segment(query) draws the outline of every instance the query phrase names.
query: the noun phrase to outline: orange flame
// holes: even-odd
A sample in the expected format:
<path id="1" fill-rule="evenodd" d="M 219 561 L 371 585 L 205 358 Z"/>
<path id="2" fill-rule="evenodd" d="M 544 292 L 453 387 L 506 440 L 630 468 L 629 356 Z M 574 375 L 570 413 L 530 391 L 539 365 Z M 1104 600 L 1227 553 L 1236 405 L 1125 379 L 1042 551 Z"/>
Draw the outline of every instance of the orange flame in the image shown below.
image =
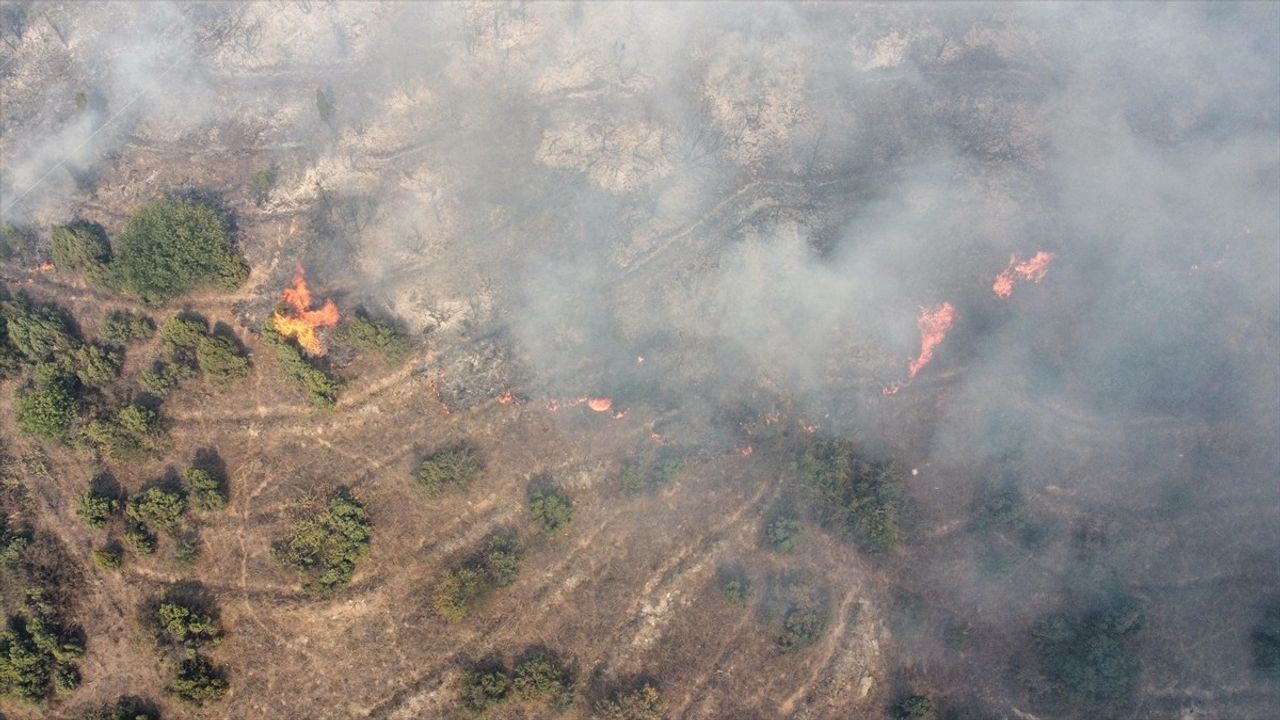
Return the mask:
<path id="1" fill-rule="evenodd" d="M 926 365 L 931 361 L 934 349 L 944 340 L 954 321 L 955 315 L 953 306 L 949 302 L 945 302 L 933 309 L 922 308 L 918 321 L 918 325 L 921 335 L 921 350 L 919 356 L 908 365 L 908 376 L 913 377 Z"/>
<path id="2" fill-rule="evenodd" d="M 500 394 L 496 399 L 499 404 L 511 404 L 515 401 L 515 397 L 512 391 L 508 390 Z"/>
<path id="3" fill-rule="evenodd" d="M 1011 255 L 1007 268 L 997 275 L 992 287 L 994 293 L 1002 299 L 1011 296 L 1016 281 L 1028 280 L 1034 283 L 1040 282 L 1045 276 L 1054 254 L 1046 251 L 1038 251 L 1032 258 L 1024 262 L 1019 262 L 1017 254 Z"/>
<path id="4" fill-rule="evenodd" d="M 751 445 L 746 445 L 738 450 L 739 454 L 743 456 L 749 456 L 753 454 L 753 449 Z"/>
<path id="5" fill-rule="evenodd" d="M 612 407 L 612 399 L 607 397 L 591 397 L 585 399 L 588 408 L 596 412 L 608 412 Z"/>
<path id="6" fill-rule="evenodd" d="M 51 261 L 45 261 L 39 265 L 36 269 L 43 272 L 53 271 L 55 267 Z"/>
<path id="7" fill-rule="evenodd" d="M 291 287 L 285 289 L 282 295 L 282 301 L 288 311 L 286 315 L 278 311 L 274 313 L 274 326 L 283 336 L 295 338 L 304 351 L 312 355 L 323 355 L 324 347 L 317 332 L 318 328 L 336 326 L 340 318 L 339 312 L 332 300 L 327 299 L 319 309 L 311 309 L 313 302 L 311 294 L 307 285 L 303 268 L 299 264 Z"/>

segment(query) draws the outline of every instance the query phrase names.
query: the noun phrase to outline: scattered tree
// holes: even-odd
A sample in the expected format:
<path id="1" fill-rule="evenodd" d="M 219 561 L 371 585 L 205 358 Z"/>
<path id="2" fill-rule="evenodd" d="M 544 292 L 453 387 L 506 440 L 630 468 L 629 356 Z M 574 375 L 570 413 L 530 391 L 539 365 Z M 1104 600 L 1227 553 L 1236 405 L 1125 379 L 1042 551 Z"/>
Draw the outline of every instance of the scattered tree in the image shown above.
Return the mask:
<path id="1" fill-rule="evenodd" d="M 648 681 L 631 690 L 617 692 L 607 699 L 598 703 L 595 709 L 595 715 L 602 720 L 662 720 L 666 709 L 666 704 L 656 686 Z"/>
<path id="2" fill-rule="evenodd" d="M 210 205 L 192 199 L 172 198 L 156 201 L 142 208 L 130 219 L 118 238 L 116 259 L 111 266 L 113 280 L 123 289 L 149 305 L 164 303 L 201 286 L 213 286 L 226 290 L 238 288 L 248 276 L 248 269 L 242 257 L 232 246 L 229 221 Z"/>
<path id="3" fill-rule="evenodd" d="M 91 486 L 81 494 L 77 503 L 76 514 L 82 518 L 90 528 L 99 529 L 105 526 L 112 516 L 120 510 L 120 499 Z"/>
<path id="4" fill-rule="evenodd" d="M 130 499 L 125 509 L 126 516 L 136 523 L 168 529 L 173 528 L 179 521 L 186 507 L 186 498 L 178 491 L 157 486 L 153 486 Z"/>
<path id="5" fill-rule="evenodd" d="M 802 529 L 800 519 L 790 509 L 784 508 L 776 512 L 765 527 L 765 536 L 768 543 L 774 550 L 784 553 L 792 552 L 795 548 Z"/>
<path id="6" fill-rule="evenodd" d="M 113 544 L 92 551 L 92 559 L 95 565 L 100 568 L 106 570 L 117 570 L 121 567 L 123 558 L 120 548 Z"/>
<path id="7" fill-rule="evenodd" d="M 164 429 L 159 416 L 155 411 L 132 403 L 120 409 L 111 417 L 94 419 L 85 426 L 83 433 L 86 441 L 96 448 L 104 456 L 112 460 L 123 461 L 139 459 L 161 448 L 164 443 Z"/>
<path id="8" fill-rule="evenodd" d="M 473 713 L 481 713 L 506 701 L 511 694 L 511 680 L 505 668 L 498 663 L 486 663 L 481 665 L 467 669 L 463 676 L 461 692 L 461 702 L 464 709 Z"/>
<path id="9" fill-rule="evenodd" d="M 184 479 L 191 504 L 200 511 L 205 512 L 220 510 L 227 505 L 228 500 L 224 481 L 209 470 L 194 467 L 187 469 L 184 473 Z"/>
<path id="10" fill-rule="evenodd" d="M 331 496 L 325 508 L 291 525 L 284 539 L 272 546 L 272 554 L 283 566 L 303 575 L 303 591 L 322 596 L 330 596 L 351 582 L 354 572 L 356 561 L 368 551 L 371 538 L 372 525 L 363 506 L 344 492 L 339 492 Z"/>
<path id="11" fill-rule="evenodd" d="M 572 521 L 573 507 L 571 499 L 562 489 L 548 483 L 536 482 L 528 490 L 528 501 L 531 514 L 544 530 L 549 533 L 555 533 L 567 526 Z"/>
<path id="12" fill-rule="evenodd" d="M 1086 602 L 1083 607 L 1066 609 L 1044 616 L 1035 623 L 1032 631 L 1039 669 L 1049 686 L 1049 702 L 1075 707 L 1093 707 L 1118 702 L 1128 697 L 1136 689 L 1140 672 L 1140 662 L 1129 642 L 1145 623 L 1145 608 L 1136 598 L 1117 592 L 1102 598 Z"/>
<path id="13" fill-rule="evenodd" d="M 892 719 L 897 720 L 935 720 L 937 716 L 936 709 L 931 699 L 927 695 L 913 694 L 899 699 L 892 708 Z"/>
<path id="14" fill-rule="evenodd" d="M 823 524 L 840 530 L 863 550 L 869 552 L 882 552 L 896 546 L 903 534 L 900 524 L 900 482 L 890 465 L 870 461 L 858 455 L 849 442 L 838 440 L 820 440 L 803 454 L 799 462 L 799 471 L 817 495 L 819 516 Z"/>
<path id="15" fill-rule="evenodd" d="M 98 336 L 103 341 L 117 345 L 125 345 L 135 341 L 150 339 L 155 334 L 156 328 L 154 322 L 147 316 L 124 311 L 113 311 L 107 315 L 102 324 Z"/>
<path id="16" fill-rule="evenodd" d="M 182 660 L 176 678 L 168 687 L 168 691 L 184 703 L 199 706 L 222 699 L 229 686 L 224 671 L 202 656 L 197 656 Z"/>
<path id="17" fill-rule="evenodd" d="M 484 466 L 479 454 L 472 446 L 462 443 L 441 449 L 423 460 L 415 476 L 418 485 L 429 498 L 434 498 L 446 490 L 463 489 L 483 474 Z"/>
<path id="18" fill-rule="evenodd" d="M 481 569 L 473 567 L 462 567 L 449 570 L 433 589 L 431 600 L 433 609 L 448 622 L 458 622 L 465 618 L 474 604 L 486 589 L 485 577 Z"/>
<path id="19" fill-rule="evenodd" d="M 52 381 L 39 384 L 19 394 L 15 406 L 15 419 L 19 432 L 51 441 L 57 441 L 65 438 L 74 424 L 80 408 L 78 400 L 65 381 Z"/>

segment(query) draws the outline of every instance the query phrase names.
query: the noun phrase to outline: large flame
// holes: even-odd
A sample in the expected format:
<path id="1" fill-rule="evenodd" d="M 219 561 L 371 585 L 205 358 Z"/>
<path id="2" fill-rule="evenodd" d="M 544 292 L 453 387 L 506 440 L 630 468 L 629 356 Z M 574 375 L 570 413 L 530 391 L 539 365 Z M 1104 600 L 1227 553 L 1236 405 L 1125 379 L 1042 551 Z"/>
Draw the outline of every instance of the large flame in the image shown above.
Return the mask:
<path id="1" fill-rule="evenodd" d="M 949 302 L 945 302 L 933 309 L 922 308 L 918 321 L 918 325 L 921 335 L 921 350 L 919 356 L 908 365 L 908 376 L 913 377 L 926 365 L 931 361 L 934 350 L 945 338 L 947 333 L 952 327 L 955 315 L 953 306 Z"/>
<path id="2" fill-rule="evenodd" d="M 291 286 L 285 289 L 282 295 L 282 302 L 286 307 L 285 315 L 278 311 L 274 312 L 274 324 L 278 332 L 285 336 L 295 338 L 303 350 L 312 355 L 322 355 L 325 349 L 317 332 L 318 328 L 336 326 L 340 318 L 337 307 L 332 300 L 326 299 L 320 308 L 312 309 L 313 300 L 307 285 L 303 268 L 299 265 Z"/>
<path id="3" fill-rule="evenodd" d="M 1011 255 L 1008 265 L 1005 270 L 998 274 L 993 284 L 992 288 L 996 295 L 1004 299 L 1011 295 L 1016 281 L 1028 280 L 1036 284 L 1045 277 L 1050 262 L 1055 254 L 1045 251 L 1039 251 L 1031 258 L 1023 262 L 1019 262 L 1017 254 Z"/>

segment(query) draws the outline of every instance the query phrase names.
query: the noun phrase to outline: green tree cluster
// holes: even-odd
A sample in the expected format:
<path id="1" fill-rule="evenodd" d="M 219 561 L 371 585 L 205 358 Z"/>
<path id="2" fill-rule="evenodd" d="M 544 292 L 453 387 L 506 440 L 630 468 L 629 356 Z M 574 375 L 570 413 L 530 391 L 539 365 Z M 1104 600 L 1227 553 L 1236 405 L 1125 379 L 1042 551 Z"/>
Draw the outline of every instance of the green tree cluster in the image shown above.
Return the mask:
<path id="1" fill-rule="evenodd" d="M 120 511 L 121 504 L 118 498 L 101 489 L 89 487 L 78 498 L 76 510 L 76 514 L 82 518 L 90 528 L 100 529 L 106 526 L 111 517 Z"/>
<path id="2" fill-rule="evenodd" d="M 75 660 L 84 654 L 84 645 L 79 635 L 66 629 L 52 615 L 35 608 L 9 618 L 8 626 L 0 631 L 0 697 L 13 696 L 29 702 L 40 702 L 54 691 L 65 692 L 78 688 L 80 676 Z"/>
<path id="3" fill-rule="evenodd" d="M 532 515 L 545 532 L 556 533 L 571 523 L 573 512 L 573 504 L 571 499 L 562 489 L 545 481 L 535 481 L 530 487 L 527 494 L 529 508 Z"/>
<path id="4" fill-rule="evenodd" d="M 211 470 L 193 467 L 187 469 L 184 473 L 184 479 L 187 490 L 188 497 L 195 508 L 202 512 L 210 512 L 224 509 L 228 502 L 225 480 Z"/>
<path id="5" fill-rule="evenodd" d="M 121 346 L 137 341 L 150 339 L 155 334 L 156 328 L 154 321 L 149 316 L 125 311 L 112 311 L 103 320 L 98 335 L 99 339 L 108 343 Z"/>
<path id="6" fill-rule="evenodd" d="M 901 483 L 891 466 L 867 460 L 856 453 L 851 443 L 836 438 L 816 441 L 801 457 L 798 464 L 799 472 L 816 494 L 819 516 L 824 526 L 838 529 L 866 552 L 883 552 L 897 545 L 902 539 L 900 496 Z"/>
<path id="7" fill-rule="evenodd" d="M 684 469 L 684 459 L 673 455 L 661 455 L 651 448 L 646 448 L 622 465 L 621 486 L 624 495 L 633 496 L 654 492 L 673 483 Z"/>
<path id="8" fill-rule="evenodd" d="M 303 591 L 324 597 L 331 596 L 351 582 L 357 559 L 367 553 L 371 539 L 372 525 L 363 506 L 344 492 L 337 492 L 329 498 L 326 507 L 292 524 L 283 539 L 272 546 L 272 555 L 286 568 L 303 575 Z"/>
<path id="9" fill-rule="evenodd" d="M 423 460 L 415 474 L 415 482 L 429 498 L 433 498 L 448 490 L 463 489 L 483 474 L 484 465 L 479 453 L 474 447 L 465 443 L 460 443 L 438 450 Z"/>
<path id="10" fill-rule="evenodd" d="M 1121 701 L 1129 697 L 1137 687 L 1141 669 L 1140 661 L 1132 646 L 1132 639 L 1145 623 L 1145 610 L 1140 600 L 1122 593 L 1114 592 L 1104 597 L 1046 615 L 1035 622 L 1032 631 L 1039 671 L 1048 684 L 1048 701 L 1072 708 L 1094 708 Z"/>
<path id="11" fill-rule="evenodd" d="M 240 286 L 248 276 L 248 268 L 239 252 L 232 246 L 230 221 L 209 204 L 189 198 L 169 198 L 155 201 L 139 209 L 130 219 L 116 240 L 116 256 L 110 267 L 111 283 L 123 290 L 138 297 L 144 304 L 157 305 L 179 297 L 194 289 L 209 286 L 231 291 Z"/>
<path id="12" fill-rule="evenodd" d="M 501 661 L 491 659 L 468 668 L 464 672 L 460 692 L 462 708 L 470 713 L 479 714 L 510 701 L 525 702 L 548 702 L 554 709 L 563 710 L 572 705 L 576 684 L 572 669 L 555 653 L 545 648 L 535 647 L 522 654 L 509 671 Z"/>
<path id="13" fill-rule="evenodd" d="M 188 651 L 194 651 L 206 645 L 216 645 L 222 637 L 222 628 L 213 616 L 202 609 L 193 605 L 179 601 L 164 601 L 157 608 L 156 620 L 160 633 L 165 641 L 180 644 Z"/>
<path id="14" fill-rule="evenodd" d="M 106 417 L 93 419 L 86 424 L 83 431 L 84 439 L 105 457 L 117 461 L 130 461 L 140 459 L 164 448 L 166 443 L 165 427 L 157 411 L 136 404 L 129 404 Z"/>
<path id="15" fill-rule="evenodd" d="M 465 618 L 476 604 L 493 588 L 510 585 L 517 579 L 523 551 L 515 532 L 499 531 L 489 535 L 482 550 L 457 567 L 449 569 L 433 589 L 431 600 L 433 608 L 446 622 L 458 622 Z"/>
<path id="16" fill-rule="evenodd" d="M 175 679 L 167 687 L 167 691 L 186 704 L 200 706 L 223 699 L 229 687 L 225 670 L 200 655 L 181 660 Z"/>
<path id="17" fill-rule="evenodd" d="M 276 349 L 281 368 L 285 376 L 305 391 L 310 401 L 317 407 L 328 409 L 336 405 L 341 385 L 339 381 L 311 362 L 294 340 L 279 333 L 269 317 L 262 327 L 262 338 Z"/>
<path id="18" fill-rule="evenodd" d="M 121 697 L 114 703 L 102 706 L 93 710 L 84 716 L 83 720 L 160 720 L 160 714 L 148 703 L 138 698 L 130 697 Z"/>
<path id="19" fill-rule="evenodd" d="M 75 271 L 83 271 L 90 280 L 98 283 L 105 282 L 111 257 L 111 247 L 105 231 L 100 225 L 83 221 L 77 221 L 69 224 L 55 227 L 51 231 L 52 247 L 52 260 L 56 268 Z"/>
<path id="20" fill-rule="evenodd" d="M 765 540 L 776 552 L 787 553 L 794 551 L 798 543 L 802 530 L 802 524 L 799 517 L 789 508 L 784 507 L 775 511 L 766 524 L 764 530 Z"/>
<path id="21" fill-rule="evenodd" d="M 171 380 L 170 387 L 182 379 L 194 376 L 197 370 L 214 386 L 224 386 L 249 374 L 251 366 L 247 356 L 232 340 L 210 333 L 207 324 L 204 320 L 191 317 L 177 316 L 166 323 L 160 332 L 167 350 L 167 359 L 152 371 L 160 378 L 146 381 L 161 389 Z"/>
<path id="22" fill-rule="evenodd" d="M 892 720 L 934 720 L 938 717 L 934 702 L 926 695 L 912 694 L 904 697 L 895 702 L 891 710 Z"/>
<path id="23" fill-rule="evenodd" d="M 337 344 L 362 352 L 373 352 L 381 354 L 386 360 L 394 362 L 402 360 L 408 356 L 410 349 L 410 341 L 408 333 L 397 325 L 385 320 L 371 317 L 363 309 L 359 309 L 346 318 L 343 323 L 333 335 L 333 341 Z"/>
<path id="24" fill-rule="evenodd" d="M 637 687 L 627 690 L 616 692 L 595 706 L 595 716 L 601 720 L 662 720 L 666 709 L 666 703 L 656 686 L 649 682 L 644 682 Z"/>

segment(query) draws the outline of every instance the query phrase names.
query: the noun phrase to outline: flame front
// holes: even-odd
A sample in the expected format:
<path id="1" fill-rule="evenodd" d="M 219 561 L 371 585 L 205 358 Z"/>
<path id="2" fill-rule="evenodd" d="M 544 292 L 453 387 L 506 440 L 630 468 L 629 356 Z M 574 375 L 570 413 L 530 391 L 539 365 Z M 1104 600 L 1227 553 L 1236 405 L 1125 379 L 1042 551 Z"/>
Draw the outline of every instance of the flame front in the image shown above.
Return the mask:
<path id="1" fill-rule="evenodd" d="M 1031 259 L 1019 263 L 1017 254 L 1011 255 L 1008 265 L 1005 270 L 998 274 L 992 286 L 993 291 L 998 297 L 1005 298 L 1011 296 L 1016 281 L 1027 280 L 1038 284 L 1047 274 L 1048 266 L 1055 254 L 1045 251 L 1038 251 Z"/>
<path id="2" fill-rule="evenodd" d="M 921 335 L 921 350 L 919 356 L 908 365 L 908 377 L 914 377 L 926 365 L 931 361 L 934 350 L 945 338 L 953 324 L 955 315 L 953 306 L 949 302 L 945 302 L 941 305 L 932 309 L 922 308 L 918 321 L 918 325 Z"/>
<path id="3" fill-rule="evenodd" d="M 340 319 L 339 311 L 332 300 L 326 299 L 320 308 L 312 309 L 312 297 L 306 282 L 304 270 L 299 266 L 290 287 L 285 289 L 282 295 L 282 302 L 286 307 L 285 315 L 278 311 L 274 312 L 274 323 L 276 330 L 285 336 L 294 338 L 303 350 L 312 355 L 322 355 L 325 349 L 317 332 L 319 328 L 336 326 Z"/>

